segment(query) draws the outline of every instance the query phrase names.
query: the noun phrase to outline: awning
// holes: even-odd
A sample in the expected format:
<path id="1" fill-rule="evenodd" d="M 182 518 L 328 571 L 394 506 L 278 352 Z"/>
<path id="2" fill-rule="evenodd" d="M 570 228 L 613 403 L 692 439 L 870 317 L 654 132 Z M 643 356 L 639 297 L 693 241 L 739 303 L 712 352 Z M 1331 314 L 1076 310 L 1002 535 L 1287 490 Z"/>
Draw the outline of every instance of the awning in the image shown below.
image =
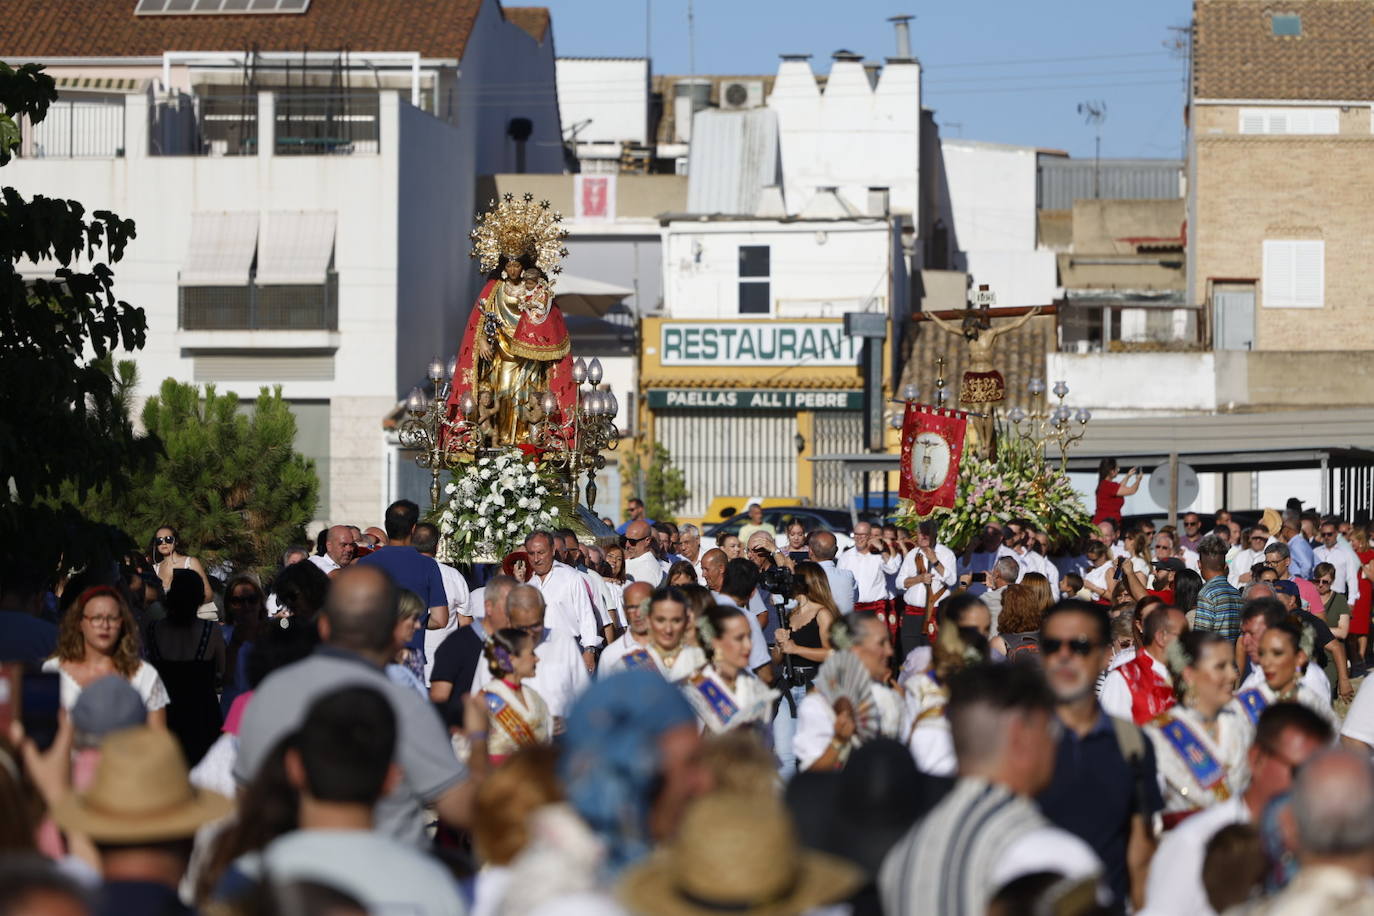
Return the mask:
<path id="1" fill-rule="evenodd" d="M 319 285 L 325 283 L 333 252 L 337 213 L 333 211 L 270 211 L 264 216 L 262 241 L 259 247 L 257 285 Z"/>
<path id="2" fill-rule="evenodd" d="M 605 282 L 566 274 L 558 274 L 554 290 L 556 303 L 565 315 L 600 317 L 625 298 L 633 294 L 634 290 Z"/>
<path id="3" fill-rule="evenodd" d="M 258 214 L 254 211 L 211 211 L 193 213 L 188 251 L 180 274 L 180 286 L 247 286 L 257 238 Z"/>

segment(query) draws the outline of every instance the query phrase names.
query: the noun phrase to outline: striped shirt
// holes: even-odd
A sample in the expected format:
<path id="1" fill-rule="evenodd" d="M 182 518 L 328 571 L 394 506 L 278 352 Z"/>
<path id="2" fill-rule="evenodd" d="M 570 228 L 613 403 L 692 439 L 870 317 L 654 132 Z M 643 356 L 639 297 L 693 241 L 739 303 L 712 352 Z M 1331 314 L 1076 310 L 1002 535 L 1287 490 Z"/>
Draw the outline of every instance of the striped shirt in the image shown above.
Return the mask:
<path id="1" fill-rule="evenodd" d="M 1211 578 L 1199 589 L 1193 625 L 1194 630 L 1211 631 L 1227 639 L 1234 640 L 1240 635 L 1241 614 L 1244 603 L 1240 593 L 1228 580 L 1227 576 L 1223 574 Z"/>

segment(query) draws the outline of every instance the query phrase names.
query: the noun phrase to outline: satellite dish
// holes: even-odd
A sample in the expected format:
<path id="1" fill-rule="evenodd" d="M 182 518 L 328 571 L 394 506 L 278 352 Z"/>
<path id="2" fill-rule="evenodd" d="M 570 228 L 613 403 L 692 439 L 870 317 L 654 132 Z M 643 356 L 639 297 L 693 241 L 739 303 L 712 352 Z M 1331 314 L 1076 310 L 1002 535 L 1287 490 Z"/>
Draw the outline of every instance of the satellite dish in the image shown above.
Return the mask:
<path id="1" fill-rule="evenodd" d="M 1187 464 L 1180 462 L 1177 465 L 1178 475 L 1177 508 L 1181 511 L 1191 507 L 1199 495 L 1199 484 L 1196 472 Z M 1171 483 L 1169 462 L 1161 462 L 1149 476 L 1147 484 L 1149 493 L 1154 502 L 1165 509 L 1169 508 Z"/>

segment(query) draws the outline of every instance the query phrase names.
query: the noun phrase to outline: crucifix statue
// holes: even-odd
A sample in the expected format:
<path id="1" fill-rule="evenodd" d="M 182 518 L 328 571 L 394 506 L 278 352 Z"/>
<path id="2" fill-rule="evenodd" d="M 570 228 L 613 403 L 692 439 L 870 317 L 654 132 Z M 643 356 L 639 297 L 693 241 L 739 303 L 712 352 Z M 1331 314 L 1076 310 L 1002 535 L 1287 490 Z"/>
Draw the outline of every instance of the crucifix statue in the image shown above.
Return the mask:
<path id="1" fill-rule="evenodd" d="M 997 338 L 1021 327 L 1042 310 L 1038 305 L 1022 312 L 1018 318 L 995 329 L 991 328 L 992 313 L 989 308 L 995 301 L 995 296 L 986 285 L 981 285 L 975 293 L 974 302 L 967 307 L 961 323 L 950 321 L 931 311 L 924 316 L 948 333 L 964 338 L 967 347 L 968 363 L 962 375 L 959 391 L 960 408 L 970 411 L 967 444 L 970 450 L 985 457 L 992 457 L 994 448 L 994 430 L 993 407 L 1005 398 L 1005 380 L 993 362 L 993 351 Z"/>

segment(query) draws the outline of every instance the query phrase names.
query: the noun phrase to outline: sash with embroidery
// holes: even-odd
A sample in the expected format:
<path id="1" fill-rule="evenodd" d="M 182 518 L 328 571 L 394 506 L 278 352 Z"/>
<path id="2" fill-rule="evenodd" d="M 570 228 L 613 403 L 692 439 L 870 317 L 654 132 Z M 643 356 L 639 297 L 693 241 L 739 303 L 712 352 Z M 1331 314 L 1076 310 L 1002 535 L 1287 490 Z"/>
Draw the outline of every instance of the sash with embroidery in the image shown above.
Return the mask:
<path id="1" fill-rule="evenodd" d="M 722 685 L 716 680 L 702 672 L 687 678 L 684 689 L 690 704 L 713 733 L 727 731 L 740 709 L 738 705 Z"/>
<path id="2" fill-rule="evenodd" d="M 621 660 L 626 670 L 638 670 L 659 671 L 659 667 L 647 649 L 639 648 L 627 652 Z"/>
<path id="3" fill-rule="evenodd" d="M 1237 693 L 1236 698 L 1252 724 L 1257 724 L 1261 714 L 1269 704 L 1262 692 L 1256 686 Z"/>
<path id="4" fill-rule="evenodd" d="M 509 702 L 495 692 L 487 691 L 483 693 L 490 717 L 507 733 L 517 746 L 528 747 L 539 745 L 539 741 L 534 730 L 523 718 Z"/>
<path id="5" fill-rule="evenodd" d="M 1165 716 L 1159 729 L 1169 745 L 1183 762 L 1197 783 L 1211 792 L 1221 802 L 1231 796 L 1225 781 L 1226 769 L 1211 753 L 1202 741 L 1183 720 L 1170 716 Z"/>

